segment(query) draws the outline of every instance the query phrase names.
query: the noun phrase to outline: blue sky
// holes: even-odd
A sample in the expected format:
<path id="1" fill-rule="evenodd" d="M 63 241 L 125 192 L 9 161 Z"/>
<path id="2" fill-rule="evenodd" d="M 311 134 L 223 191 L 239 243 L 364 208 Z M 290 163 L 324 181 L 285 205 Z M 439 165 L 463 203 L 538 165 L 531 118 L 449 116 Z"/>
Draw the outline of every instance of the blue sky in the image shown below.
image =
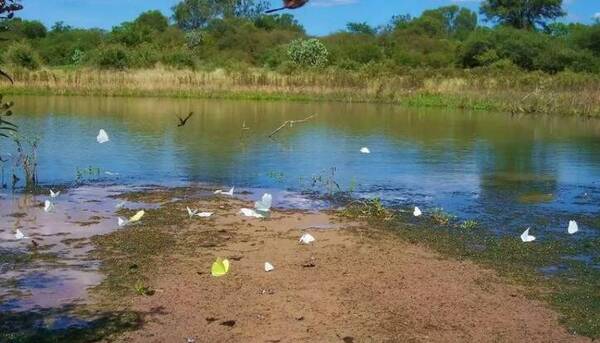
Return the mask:
<path id="1" fill-rule="evenodd" d="M 310 4 L 293 12 L 310 34 L 321 35 L 336 31 L 344 28 L 347 22 L 361 22 L 365 21 L 374 26 L 386 23 L 392 15 L 409 13 L 416 16 L 426 9 L 452 4 L 457 4 L 477 10 L 479 1 L 475 0 L 311 0 Z M 19 14 L 23 18 L 40 20 L 50 27 L 56 21 L 63 20 L 69 25 L 79 27 L 97 27 L 108 29 L 124 21 L 131 20 L 144 10 L 158 9 L 168 16 L 172 13 L 169 8 L 179 0 L 22 0 L 26 9 Z M 600 19 L 600 0 L 565 0 L 565 5 L 568 15 L 564 20 L 591 23 L 596 14 Z M 276 0 L 270 0 L 273 5 L 280 5 L 282 1 Z"/>

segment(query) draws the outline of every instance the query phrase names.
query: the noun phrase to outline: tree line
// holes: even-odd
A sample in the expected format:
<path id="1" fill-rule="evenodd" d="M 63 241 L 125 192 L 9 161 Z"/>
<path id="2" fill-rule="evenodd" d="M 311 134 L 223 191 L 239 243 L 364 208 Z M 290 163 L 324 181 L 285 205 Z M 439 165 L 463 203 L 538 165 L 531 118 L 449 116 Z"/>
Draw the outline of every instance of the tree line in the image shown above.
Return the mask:
<path id="1" fill-rule="evenodd" d="M 167 17 L 159 11 L 144 12 L 132 21 L 121 23 L 110 30 L 74 28 L 60 21 L 48 28 L 40 22 L 10 18 L 4 19 L 0 36 L 6 46 L 0 57 L 0 64 L 30 69 L 43 67 L 72 67 L 85 66 L 110 69 L 151 68 L 161 65 L 176 68 L 206 69 L 223 68 L 235 69 L 260 67 L 288 73 L 307 68 L 334 68 L 348 70 L 370 70 L 388 73 L 409 68 L 449 69 L 487 68 L 537 70 L 549 73 L 565 71 L 600 73 L 600 21 L 587 25 L 579 23 L 567 24 L 555 21 L 565 15 L 562 0 L 482 0 L 479 13 L 454 5 L 424 11 L 420 16 L 394 15 L 387 24 L 377 27 L 359 22 L 348 23 L 345 29 L 320 37 L 310 37 L 303 26 L 290 14 L 264 15 L 269 2 L 258 0 L 184 0 L 173 6 L 171 16 Z"/>

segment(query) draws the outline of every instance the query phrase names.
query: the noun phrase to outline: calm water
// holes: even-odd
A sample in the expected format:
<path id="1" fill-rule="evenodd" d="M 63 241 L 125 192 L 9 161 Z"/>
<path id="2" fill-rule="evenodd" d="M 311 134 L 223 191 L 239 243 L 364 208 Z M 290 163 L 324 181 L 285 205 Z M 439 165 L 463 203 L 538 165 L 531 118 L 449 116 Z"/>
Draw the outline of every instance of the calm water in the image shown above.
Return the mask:
<path id="1" fill-rule="evenodd" d="M 153 184 L 175 185 L 197 182 L 251 189 L 268 189 L 276 193 L 275 203 L 302 208 L 323 204 L 302 199 L 297 193 L 309 191 L 326 192 L 327 185 L 313 183 L 314 178 L 335 180 L 343 190 L 352 190 L 356 197 L 383 198 L 389 205 L 407 208 L 418 205 L 426 212 L 438 207 L 457 216 L 460 220 L 475 219 L 499 234 L 519 235 L 527 225 L 539 239 L 564 236 L 569 219 L 579 220 L 581 234 L 566 239 L 586 239 L 600 233 L 600 121 L 553 117 L 514 117 L 504 114 L 452 111 L 437 109 L 410 109 L 385 105 L 361 104 L 154 99 L 47 97 L 12 97 L 17 104 L 15 120 L 22 132 L 39 137 L 39 179 L 44 185 L 73 184 L 78 177 L 90 181 L 86 186 L 72 191 L 63 201 L 68 204 L 58 209 L 68 215 L 95 197 L 105 200 L 88 211 L 97 211 L 100 220 L 89 232 L 98 233 L 114 230 L 113 204 L 102 184 L 116 188 Z M 62 216 L 49 220 L 37 205 L 44 197 L 27 200 L 5 192 L 1 197 L 0 248 L 19 248 L 19 243 L 9 242 L 19 221 L 28 221 L 35 215 L 39 223 L 30 230 L 32 235 L 41 227 L 76 221 Z M 267 135 L 285 121 L 304 118 L 311 114 L 318 114 L 315 119 L 280 131 L 272 141 Z M 94 139 L 101 127 L 108 132 L 111 142 L 100 145 Z M 196 112 L 185 127 L 177 128 L 177 115 L 185 115 L 190 111 Z M 4 140 L 0 153 L 13 152 L 14 147 Z M 10 182 L 11 163 L 4 167 L 4 182 Z M 89 175 L 80 171 L 90 167 L 99 170 L 99 174 Z M 25 219 L 7 216 L 16 212 L 26 212 Z M 361 147 L 369 147 L 371 155 L 360 154 Z M 82 230 L 62 225 L 62 232 Z M 86 285 L 98 282 L 92 275 Z"/>

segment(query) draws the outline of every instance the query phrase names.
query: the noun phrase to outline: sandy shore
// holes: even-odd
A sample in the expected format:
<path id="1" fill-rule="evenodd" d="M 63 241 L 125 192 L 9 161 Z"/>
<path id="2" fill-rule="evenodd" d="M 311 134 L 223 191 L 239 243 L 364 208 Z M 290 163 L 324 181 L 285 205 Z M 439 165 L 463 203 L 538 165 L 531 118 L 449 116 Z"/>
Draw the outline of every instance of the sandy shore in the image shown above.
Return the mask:
<path id="1" fill-rule="evenodd" d="M 590 339 L 570 335 L 559 323 L 557 314 L 541 303 L 527 298 L 525 290 L 472 263 L 443 258 L 428 249 L 403 242 L 390 233 L 370 228 L 363 224 L 346 222 L 331 214 L 320 213 L 274 212 L 270 219 L 245 219 L 237 213 L 244 203 L 237 200 L 224 199 L 217 201 L 194 200 L 190 206 L 217 212 L 211 220 L 193 219 L 167 228 L 175 237 L 195 247 L 191 254 L 173 251 L 163 256 L 152 276 L 150 286 L 157 292 L 152 296 L 136 296 L 122 306 L 146 314 L 141 329 L 116 337 L 119 342 L 185 342 L 189 338 L 199 342 L 586 342 Z M 218 256 L 231 259 L 231 269 L 228 275 L 217 279 L 210 274 L 211 263 Z M 317 240 L 311 245 L 299 245 L 298 239 L 304 231 L 311 233 Z M 268 273 L 263 270 L 266 261 L 275 265 L 275 270 Z"/>

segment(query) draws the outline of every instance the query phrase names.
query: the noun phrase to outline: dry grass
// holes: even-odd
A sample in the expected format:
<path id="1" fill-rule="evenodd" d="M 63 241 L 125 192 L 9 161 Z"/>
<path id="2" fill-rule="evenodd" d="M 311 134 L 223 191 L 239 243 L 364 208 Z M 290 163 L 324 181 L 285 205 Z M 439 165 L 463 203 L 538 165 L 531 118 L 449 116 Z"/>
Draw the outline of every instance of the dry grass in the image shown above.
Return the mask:
<path id="1" fill-rule="evenodd" d="M 253 69 L 242 71 L 228 71 L 221 69 L 210 71 L 172 70 L 158 68 L 149 70 L 116 71 L 91 69 L 45 69 L 37 71 L 15 70 L 11 72 L 16 81 L 13 86 L 0 82 L 0 92 L 7 94 L 44 94 L 67 95 L 199 97 L 226 98 L 308 100 L 328 100 L 362 102 L 382 102 L 421 106 L 430 106 L 509 111 L 516 113 L 546 113 L 572 115 L 600 116 L 600 80 L 592 75 L 565 73 L 554 75 L 535 73 L 488 71 L 445 71 L 441 73 L 433 71 L 408 71 L 391 75 L 379 74 L 374 76 L 364 72 L 350 72 L 337 70 L 309 71 L 287 75 L 261 69 Z"/>

